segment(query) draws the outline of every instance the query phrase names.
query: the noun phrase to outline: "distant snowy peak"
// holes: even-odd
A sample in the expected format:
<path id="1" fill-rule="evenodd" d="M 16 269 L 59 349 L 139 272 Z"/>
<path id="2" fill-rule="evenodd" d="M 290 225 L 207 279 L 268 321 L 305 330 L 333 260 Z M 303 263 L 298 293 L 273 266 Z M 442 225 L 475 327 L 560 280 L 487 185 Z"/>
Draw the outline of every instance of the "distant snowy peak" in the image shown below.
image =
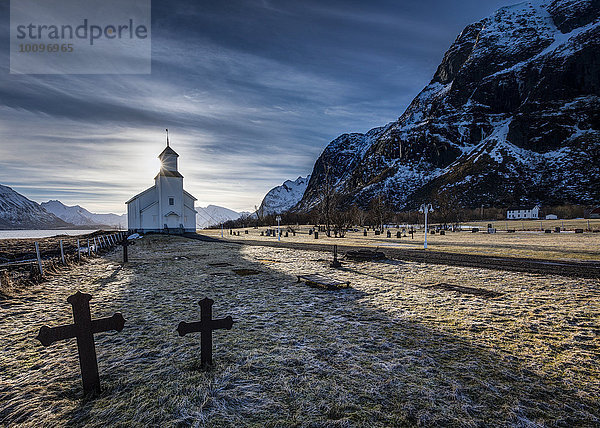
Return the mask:
<path id="1" fill-rule="evenodd" d="M 44 209 L 65 221 L 80 226 L 92 226 L 97 225 L 123 228 L 127 228 L 127 219 L 125 214 L 121 215 L 113 214 L 100 214 L 92 213 L 78 205 L 72 206 L 68 206 L 57 200 L 52 200 L 40 204 Z"/>
<path id="2" fill-rule="evenodd" d="M 310 174 L 306 177 L 298 177 L 295 181 L 287 180 L 281 185 L 270 190 L 263 199 L 260 209 L 264 215 L 273 214 L 279 214 L 289 210 L 296 205 L 302 198 L 310 180 Z"/>
<path id="3" fill-rule="evenodd" d="M 62 220 L 53 214 L 47 211 L 35 202 L 18 193 L 9 187 L 0 185 L 0 229 L 41 229 L 66 228 L 73 225 Z"/>
<path id="4" fill-rule="evenodd" d="M 197 212 L 196 221 L 197 228 L 205 228 L 213 226 L 217 226 L 224 222 L 231 220 L 236 220 L 242 216 L 242 214 L 230 209 L 224 207 L 213 205 L 209 205 L 206 207 L 196 207 Z"/>

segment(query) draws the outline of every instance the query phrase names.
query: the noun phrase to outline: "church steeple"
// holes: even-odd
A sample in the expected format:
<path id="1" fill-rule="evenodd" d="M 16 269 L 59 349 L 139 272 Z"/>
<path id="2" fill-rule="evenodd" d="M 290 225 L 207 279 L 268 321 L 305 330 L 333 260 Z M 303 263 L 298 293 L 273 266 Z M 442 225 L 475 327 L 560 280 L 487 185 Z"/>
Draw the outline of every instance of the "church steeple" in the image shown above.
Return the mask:
<path id="1" fill-rule="evenodd" d="M 178 171 L 178 159 L 179 155 L 170 147 L 170 143 L 167 129 L 167 134 L 166 141 L 167 147 L 162 151 L 158 157 L 161 162 L 161 167 L 159 175 L 182 177 Z"/>

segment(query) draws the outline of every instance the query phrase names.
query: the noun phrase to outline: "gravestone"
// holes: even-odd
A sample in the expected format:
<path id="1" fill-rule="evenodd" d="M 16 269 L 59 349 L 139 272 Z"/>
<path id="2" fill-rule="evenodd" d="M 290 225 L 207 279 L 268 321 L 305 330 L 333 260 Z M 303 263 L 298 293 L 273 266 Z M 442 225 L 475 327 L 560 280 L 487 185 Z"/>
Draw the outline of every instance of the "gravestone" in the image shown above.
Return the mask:
<path id="1" fill-rule="evenodd" d="M 285 237 L 288 237 L 289 235 L 287 231 L 285 233 Z"/>
<path id="2" fill-rule="evenodd" d="M 578 234 L 582 234 L 584 232 L 583 229 L 575 229 L 575 233 Z"/>
<path id="3" fill-rule="evenodd" d="M 547 229 L 546 228 L 545 233 L 550 234 L 552 232 L 551 229 Z"/>
<path id="4" fill-rule="evenodd" d="M 430 232 L 430 234 L 434 235 L 435 233 L 435 229 L 432 229 Z"/>
<path id="5" fill-rule="evenodd" d="M 400 231 L 397 231 L 396 234 L 396 238 L 401 238 L 402 236 Z"/>
<path id="6" fill-rule="evenodd" d="M 388 230 L 387 233 L 387 238 L 391 238 L 391 231 Z"/>
<path id="7" fill-rule="evenodd" d="M 318 235 L 319 233 L 320 232 L 316 231 L 314 233 L 314 238 L 317 239 L 318 239 Z"/>
<path id="8" fill-rule="evenodd" d="M 374 233 L 376 235 L 380 235 L 380 231 L 379 230 L 375 230 Z"/>
<path id="9" fill-rule="evenodd" d="M 476 233 L 479 232 L 479 228 L 473 228 L 471 229 L 472 233 Z"/>
<path id="10" fill-rule="evenodd" d="M 264 236 L 264 232 L 262 230 L 260 236 Z"/>
<path id="11" fill-rule="evenodd" d="M 561 231 L 561 230 L 560 226 L 556 227 L 555 228 L 555 233 L 560 233 Z"/>
<path id="12" fill-rule="evenodd" d="M 366 236 L 368 235 L 367 230 L 364 230 L 363 235 Z"/>
<path id="13" fill-rule="evenodd" d="M 220 329 L 225 329 L 230 330 L 234 322 L 231 316 L 220 319 L 212 319 L 212 307 L 215 302 L 207 297 L 198 302 L 200 306 L 200 315 L 201 321 L 188 323 L 183 321 L 178 324 L 177 331 L 181 337 L 190 333 L 197 332 L 201 332 L 201 365 L 203 369 L 209 368 L 213 364 L 212 355 L 212 331 Z"/>
<path id="14" fill-rule="evenodd" d="M 93 334 L 113 330 L 120 332 L 123 328 L 125 321 L 121 313 L 115 313 L 112 317 L 92 320 L 89 305 L 92 295 L 79 292 L 70 296 L 67 300 L 73 307 L 74 324 L 52 327 L 42 326 L 36 338 L 46 347 L 57 341 L 76 337 L 81 370 L 83 387 L 85 394 L 100 392 L 100 384 L 96 353 Z"/>
<path id="15" fill-rule="evenodd" d="M 249 233 L 248 230 L 245 230 L 245 234 L 248 234 Z"/>
<path id="16" fill-rule="evenodd" d="M 440 235 L 445 236 L 445 231 L 443 230 L 442 229 L 439 233 Z"/>
<path id="17" fill-rule="evenodd" d="M 292 235 L 295 236 L 296 236 L 296 234 L 295 229 L 293 232 L 292 230 Z"/>
<path id="18" fill-rule="evenodd" d="M 338 256 L 337 245 L 334 245 L 333 248 L 333 260 L 331 264 L 330 263 L 330 267 L 334 268 L 338 268 L 341 267 L 341 263 L 338 259 L 337 254 Z"/>
<path id="19" fill-rule="evenodd" d="M 311 235 L 313 234 L 313 229 L 312 228 L 308 230 L 310 231 L 308 232 L 310 236 Z"/>

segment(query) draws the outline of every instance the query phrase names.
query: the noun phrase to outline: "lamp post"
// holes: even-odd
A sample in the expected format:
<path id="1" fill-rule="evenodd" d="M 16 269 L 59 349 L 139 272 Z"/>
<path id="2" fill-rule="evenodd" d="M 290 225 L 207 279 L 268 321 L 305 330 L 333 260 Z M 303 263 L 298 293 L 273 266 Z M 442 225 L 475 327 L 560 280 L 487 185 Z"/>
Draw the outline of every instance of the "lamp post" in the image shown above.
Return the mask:
<path id="1" fill-rule="evenodd" d="M 428 222 L 428 213 L 433 211 L 433 209 L 432 204 L 428 203 L 430 204 L 422 204 L 419 210 L 419 212 L 423 212 L 425 217 L 425 232 L 424 245 L 424 249 L 427 249 L 427 244 L 428 226 L 427 228 Z"/>
<path id="2" fill-rule="evenodd" d="M 278 215 L 276 218 L 278 224 L 277 229 L 278 241 L 280 241 L 281 234 L 280 231 L 280 226 L 281 216 Z"/>

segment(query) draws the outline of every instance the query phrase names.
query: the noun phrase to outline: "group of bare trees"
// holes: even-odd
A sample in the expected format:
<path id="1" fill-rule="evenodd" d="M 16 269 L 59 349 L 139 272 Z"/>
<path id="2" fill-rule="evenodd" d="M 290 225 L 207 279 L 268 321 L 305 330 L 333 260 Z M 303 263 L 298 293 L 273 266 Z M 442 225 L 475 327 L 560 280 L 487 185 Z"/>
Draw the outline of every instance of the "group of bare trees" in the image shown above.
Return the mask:
<path id="1" fill-rule="evenodd" d="M 424 216 L 416 210 L 406 210 L 398 211 L 382 191 L 371 198 L 367 206 L 360 206 L 355 203 L 349 203 L 348 198 L 337 189 L 327 166 L 325 166 L 319 200 L 313 209 L 307 212 L 285 212 L 280 214 L 282 225 L 309 224 L 322 227 L 327 235 L 343 237 L 348 229 L 355 227 L 367 227 L 382 231 L 386 224 L 423 224 Z M 448 192 L 441 192 L 431 199 L 434 210 L 430 215 L 429 220 L 431 224 L 437 224 L 445 228 L 464 222 L 478 220 L 500 220 L 506 218 L 506 208 L 498 208 L 483 205 L 475 209 L 463 208 L 457 197 Z M 272 226 L 277 224 L 276 220 L 277 214 L 267 212 L 262 205 L 255 207 L 255 212 L 224 224 L 225 228 Z M 569 205 L 545 208 L 562 218 L 583 217 L 584 207 Z"/>

